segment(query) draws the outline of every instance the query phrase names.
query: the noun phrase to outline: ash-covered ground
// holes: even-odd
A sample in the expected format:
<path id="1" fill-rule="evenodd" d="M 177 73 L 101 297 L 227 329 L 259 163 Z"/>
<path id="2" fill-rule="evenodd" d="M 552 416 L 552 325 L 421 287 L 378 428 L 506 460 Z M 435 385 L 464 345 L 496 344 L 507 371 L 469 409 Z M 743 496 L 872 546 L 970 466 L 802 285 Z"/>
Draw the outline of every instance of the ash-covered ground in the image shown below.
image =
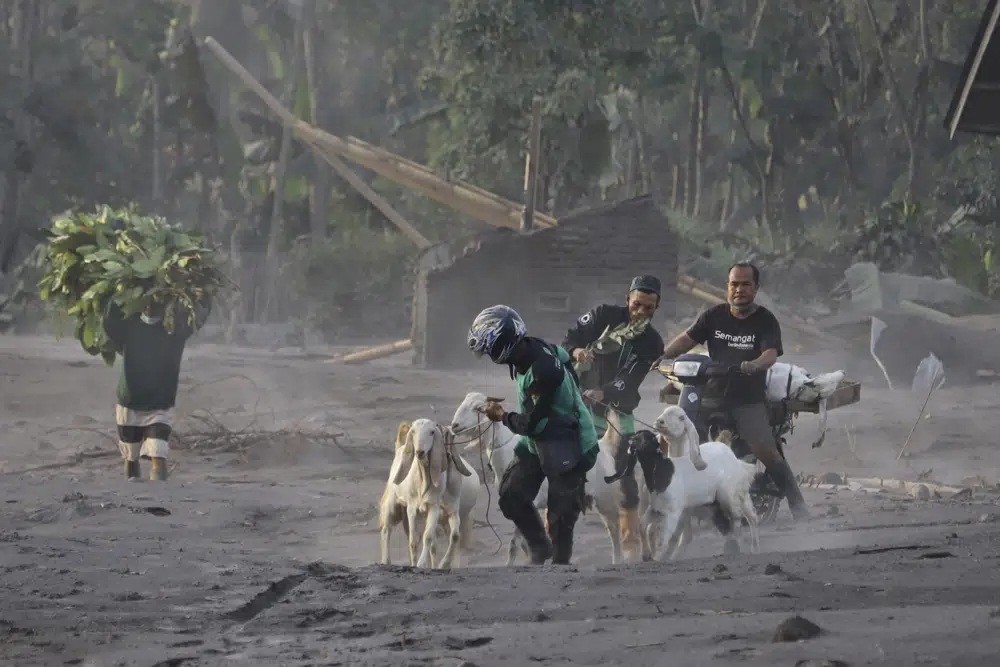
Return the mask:
<path id="1" fill-rule="evenodd" d="M 498 513 L 493 485 L 479 497 L 473 559 L 451 573 L 372 565 L 378 559 L 377 506 L 391 460 L 397 423 L 423 416 L 446 421 L 470 389 L 513 398 L 513 384 L 496 368 L 458 375 L 415 370 L 405 356 L 358 366 L 329 365 L 316 358 L 192 344 L 185 361 L 169 483 L 124 481 L 114 439 L 113 412 L 115 373 L 70 341 L 6 336 L 0 339 L 0 441 L 3 500 L 0 522 L 0 662 L 14 666 L 45 665 L 342 665 L 346 667 L 412 665 L 713 665 L 867 665 L 988 665 L 1000 654 L 1000 546 L 995 489 L 1000 477 L 1000 456 L 994 435 L 1000 428 L 1000 400 L 994 387 L 944 388 L 934 395 L 902 462 L 894 461 L 924 397 L 865 387 L 863 403 L 832 411 L 825 446 L 810 450 L 818 419 L 803 415 L 789 443 L 789 458 L 798 473 L 915 479 L 920 475 L 973 493 L 920 500 L 904 494 L 806 490 L 817 519 L 793 526 L 785 508 L 777 524 L 762 530 L 762 554 L 722 557 L 719 537 L 698 533 L 685 561 L 612 567 L 607 536 L 593 513 L 581 520 L 573 567 L 503 567 L 511 525 Z M 773 642 L 780 622 L 799 614 L 822 628 L 820 636 L 797 642 Z M 650 378 L 638 417 L 651 422 L 661 407 L 654 401 L 662 380 Z M 787 355 L 814 372 L 833 370 L 826 359 Z M 393 539 L 393 562 L 407 562 L 401 531 Z"/>

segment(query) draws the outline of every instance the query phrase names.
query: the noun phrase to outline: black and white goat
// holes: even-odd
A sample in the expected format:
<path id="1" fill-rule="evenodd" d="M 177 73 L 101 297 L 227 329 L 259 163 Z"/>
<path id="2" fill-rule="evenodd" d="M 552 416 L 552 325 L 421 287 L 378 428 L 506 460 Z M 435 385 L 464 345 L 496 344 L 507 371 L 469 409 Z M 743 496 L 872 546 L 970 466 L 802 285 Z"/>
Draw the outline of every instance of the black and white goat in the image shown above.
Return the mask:
<path id="1" fill-rule="evenodd" d="M 691 518 L 709 515 L 716 528 L 726 537 L 726 552 L 739 551 L 738 542 L 742 528 L 742 519 L 746 519 L 750 529 L 752 553 L 759 552 L 758 520 L 750 495 L 750 487 L 756 473 L 756 467 L 738 459 L 725 443 L 712 441 L 700 445 L 695 426 L 680 407 L 668 406 L 656 421 L 659 437 L 651 431 L 641 430 L 628 438 L 628 452 L 624 467 L 606 479 L 611 482 L 633 472 L 635 464 L 639 462 L 649 497 L 649 503 L 642 519 L 643 558 L 647 560 L 654 557 L 658 560 L 679 558 L 690 542 L 692 533 Z M 698 469 L 692 459 L 691 448 L 697 448 L 705 469 Z M 676 548 L 669 549 L 676 537 Z"/>

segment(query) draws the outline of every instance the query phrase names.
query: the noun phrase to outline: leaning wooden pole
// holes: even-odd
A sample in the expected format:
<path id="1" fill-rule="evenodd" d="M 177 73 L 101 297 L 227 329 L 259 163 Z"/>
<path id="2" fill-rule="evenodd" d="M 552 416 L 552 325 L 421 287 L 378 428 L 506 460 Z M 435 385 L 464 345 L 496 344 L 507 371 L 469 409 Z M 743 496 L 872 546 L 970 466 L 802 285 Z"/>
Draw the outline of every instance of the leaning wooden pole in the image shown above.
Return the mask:
<path id="1" fill-rule="evenodd" d="M 316 148 L 315 142 L 303 136 L 303 127 L 319 131 L 295 116 L 213 38 L 207 36 L 205 43 L 227 68 L 231 70 L 292 132 L 299 139 Z M 423 250 L 432 244 L 384 199 L 373 190 L 346 164 L 338 157 L 327 150 L 316 150 L 317 154 L 323 158 L 339 176 L 360 193 L 407 237 Z"/>
<path id="2" fill-rule="evenodd" d="M 540 151 L 541 133 L 542 98 L 536 96 L 533 100 L 531 126 L 529 140 L 529 149 L 526 162 L 524 185 L 524 209 L 521 226 L 521 232 L 530 232 L 533 228 L 537 193 L 538 167 Z"/>
<path id="3" fill-rule="evenodd" d="M 337 364 L 338 363 L 345 364 L 360 363 L 390 356 L 412 350 L 413 346 L 412 342 L 408 339 L 364 349 L 354 352 L 336 356 L 325 361 L 325 363 Z"/>
<path id="4" fill-rule="evenodd" d="M 342 138 L 319 129 L 297 118 L 286 108 L 213 38 L 207 36 L 203 42 L 221 62 L 283 122 L 287 122 L 301 141 L 322 150 L 324 154 L 334 153 L 449 207 L 489 224 L 514 230 L 520 230 L 523 209 L 521 205 L 478 187 L 459 181 L 453 182 L 442 178 L 426 167 L 354 137 Z M 536 227 L 551 227 L 557 225 L 554 217 L 535 212 L 533 222 Z"/>

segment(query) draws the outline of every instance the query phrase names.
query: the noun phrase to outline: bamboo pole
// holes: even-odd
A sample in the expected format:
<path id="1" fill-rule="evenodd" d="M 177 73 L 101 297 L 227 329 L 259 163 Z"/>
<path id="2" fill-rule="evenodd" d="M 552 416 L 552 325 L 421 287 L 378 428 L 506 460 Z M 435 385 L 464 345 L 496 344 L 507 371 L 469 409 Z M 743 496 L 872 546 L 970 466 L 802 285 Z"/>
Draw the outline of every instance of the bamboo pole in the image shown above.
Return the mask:
<path id="1" fill-rule="evenodd" d="M 920 486 L 925 486 L 931 492 L 952 495 L 963 490 L 962 488 L 919 481 L 914 482 L 890 478 L 849 478 L 848 482 L 857 484 L 866 489 L 876 489 L 906 494 L 913 495 Z"/>
<path id="2" fill-rule="evenodd" d="M 537 193 L 538 162 L 539 158 L 541 133 L 542 98 L 537 96 L 533 99 L 532 108 L 532 115 L 528 154 L 526 158 L 524 188 L 524 209 L 521 226 L 521 232 L 530 232 L 534 225 L 534 217 Z"/>
<path id="3" fill-rule="evenodd" d="M 219 44 L 212 37 L 207 37 L 204 42 L 222 62 L 229 69 L 299 138 L 303 140 L 315 150 L 317 146 L 316 134 L 326 134 L 298 118 L 283 105 L 249 72 Z M 318 154 L 329 163 L 336 173 L 361 194 L 403 233 L 421 249 L 429 247 L 431 243 L 384 199 L 373 190 L 336 155 L 329 150 L 316 150 Z"/>
<path id="4" fill-rule="evenodd" d="M 676 288 L 679 292 L 693 296 L 709 303 L 716 304 L 726 303 L 726 299 L 717 296 L 686 281 L 682 277 L 678 280 Z"/>
<path id="5" fill-rule="evenodd" d="M 390 203 L 383 198 L 366 183 L 345 163 L 336 156 L 325 152 L 316 151 L 334 170 L 337 174 L 362 195 L 420 249 L 426 249 L 433 244 L 417 230 L 414 226 L 392 207 Z"/>
<path id="6" fill-rule="evenodd" d="M 364 349 L 354 352 L 337 356 L 325 361 L 325 363 L 342 363 L 347 364 L 364 362 L 386 357 L 409 351 L 413 349 L 413 343 L 408 339 L 387 344 Z"/>
<path id="7" fill-rule="evenodd" d="M 486 190 L 466 183 L 447 181 L 426 167 L 353 137 L 341 138 L 319 129 L 295 117 L 213 38 L 207 36 L 203 42 L 223 64 L 276 115 L 284 122 L 288 122 L 299 139 L 306 143 L 350 160 L 400 184 L 425 195 L 436 201 L 489 224 L 514 230 L 520 230 L 522 210 L 521 206 Z M 540 227 L 556 226 L 556 220 L 550 216 L 536 213 L 533 222 Z"/>

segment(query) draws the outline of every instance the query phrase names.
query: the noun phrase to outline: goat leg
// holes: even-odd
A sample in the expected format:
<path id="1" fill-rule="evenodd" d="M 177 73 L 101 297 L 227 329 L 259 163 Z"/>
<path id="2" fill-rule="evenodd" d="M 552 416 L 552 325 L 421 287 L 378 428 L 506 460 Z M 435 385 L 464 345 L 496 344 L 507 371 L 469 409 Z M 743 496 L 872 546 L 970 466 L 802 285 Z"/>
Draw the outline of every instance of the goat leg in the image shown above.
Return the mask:
<path id="1" fill-rule="evenodd" d="M 391 561 L 390 548 L 389 549 L 392 524 L 387 521 L 382 524 L 380 531 L 380 563 L 386 565 L 391 565 Z"/>
<path id="2" fill-rule="evenodd" d="M 751 547 L 751 553 L 755 554 L 760 553 L 759 528 L 759 520 L 751 499 L 748 493 L 743 495 L 741 504 L 742 514 L 747 521 L 750 533 Z M 740 520 L 737 525 L 742 523 Z"/>
<path id="3" fill-rule="evenodd" d="M 452 567 L 453 562 L 457 562 L 456 552 L 458 551 L 461 534 L 461 518 L 457 511 L 449 513 L 448 517 L 449 535 L 449 544 L 440 564 L 440 569 L 446 570 Z"/>
<path id="4" fill-rule="evenodd" d="M 617 515 L 609 516 L 605 513 L 600 515 L 609 537 L 611 543 L 612 553 L 612 565 L 621 564 L 624 560 L 622 548 L 621 530 Z"/>
<path id="5" fill-rule="evenodd" d="M 643 562 L 648 562 L 652 560 L 655 541 L 655 532 L 657 524 L 655 514 L 648 506 L 646 510 L 643 514 L 642 523 L 640 534 L 642 557 Z"/>
<path id="6" fill-rule="evenodd" d="M 422 542 L 422 547 L 416 567 L 421 568 L 425 568 L 429 565 L 429 561 L 434 550 L 438 527 L 441 515 L 441 510 L 440 506 L 432 506 L 427 513 Z"/>
<path id="7" fill-rule="evenodd" d="M 685 553 L 692 540 L 693 534 L 693 522 L 691 512 L 686 509 L 681 518 L 679 537 L 670 558 L 672 560 L 679 560 Z"/>
<path id="8" fill-rule="evenodd" d="M 384 565 L 391 565 L 390 544 L 390 540 L 394 517 L 392 512 L 387 506 L 384 498 L 379 508 L 380 548 L 380 557 L 379 562 Z"/>
<path id="9" fill-rule="evenodd" d="M 408 505 L 406 510 L 407 514 L 407 523 L 408 543 L 410 566 L 415 567 L 417 563 L 417 549 L 420 535 L 418 531 L 418 508 L 414 505 Z"/>
<path id="10" fill-rule="evenodd" d="M 669 552 L 668 548 L 673 541 L 677 532 L 683 510 L 675 506 L 671 506 L 665 515 L 663 521 L 663 529 L 661 537 L 662 543 L 656 555 L 656 560 L 663 561 Z"/>

